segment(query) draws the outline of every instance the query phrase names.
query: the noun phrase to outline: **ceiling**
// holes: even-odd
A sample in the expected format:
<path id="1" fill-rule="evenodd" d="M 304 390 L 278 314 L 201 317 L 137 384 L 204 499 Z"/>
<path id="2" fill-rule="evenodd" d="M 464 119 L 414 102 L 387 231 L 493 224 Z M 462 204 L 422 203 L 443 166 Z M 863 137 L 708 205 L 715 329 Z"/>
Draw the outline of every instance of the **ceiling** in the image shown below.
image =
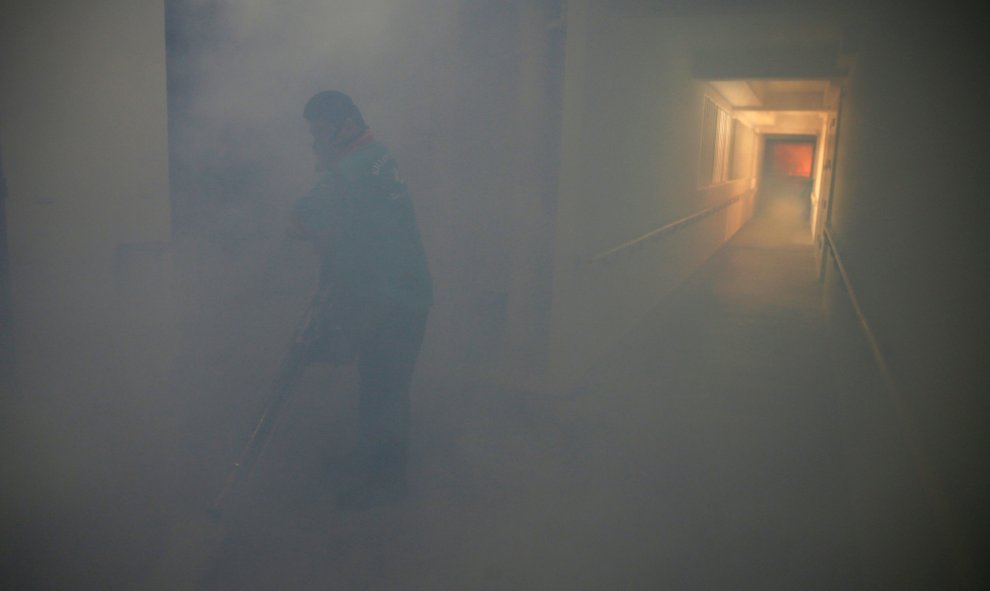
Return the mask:
<path id="1" fill-rule="evenodd" d="M 828 115 L 834 113 L 838 95 L 838 86 L 834 81 L 826 79 L 750 79 L 746 80 L 709 80 L 709 84 L 733 107 L 733 114 L 761 133 L 790 134 L 817 134 Z"/>

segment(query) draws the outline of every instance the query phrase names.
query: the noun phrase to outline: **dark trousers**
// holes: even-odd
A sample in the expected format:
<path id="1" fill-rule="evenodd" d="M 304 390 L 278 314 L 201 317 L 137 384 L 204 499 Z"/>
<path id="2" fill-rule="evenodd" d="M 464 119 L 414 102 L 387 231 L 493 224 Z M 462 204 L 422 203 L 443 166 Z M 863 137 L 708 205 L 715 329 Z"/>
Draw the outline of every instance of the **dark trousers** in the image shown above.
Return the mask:
<path id="1" fill-rule="evenodd" d="M 386 483 L 404 480 L 410 432 L 410 388 L 416 362 L 424 336 L 428 310 L 401 306 L 389 306 L 382 314 L 357 340 L 357 361 L 360 380 L 359 397 L 359 453 L 367 462 L 369 479 Z"/>

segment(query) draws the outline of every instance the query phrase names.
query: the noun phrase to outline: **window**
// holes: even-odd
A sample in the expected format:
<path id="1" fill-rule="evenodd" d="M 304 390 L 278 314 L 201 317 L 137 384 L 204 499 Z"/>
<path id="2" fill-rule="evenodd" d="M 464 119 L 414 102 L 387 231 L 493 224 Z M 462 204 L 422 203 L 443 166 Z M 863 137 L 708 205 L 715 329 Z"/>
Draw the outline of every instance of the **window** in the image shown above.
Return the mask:
<path id="1" fill-rule="evenodd" d="M 750 176 L 753 168 L 754 150 L 754 131 L 739 120 L 735 120 L 733 125 L 730 162 L 729 168 L 730 172 L 729 180 L 735 180 Z"/>
<path id="2" fill-rule="evenodd" d="M 699 175 L 699 186 L 707 186 L 724 182 L 728 180 L 732 127 L 732 117 L 711 99 L 707 95 L 704 99 Z"/>

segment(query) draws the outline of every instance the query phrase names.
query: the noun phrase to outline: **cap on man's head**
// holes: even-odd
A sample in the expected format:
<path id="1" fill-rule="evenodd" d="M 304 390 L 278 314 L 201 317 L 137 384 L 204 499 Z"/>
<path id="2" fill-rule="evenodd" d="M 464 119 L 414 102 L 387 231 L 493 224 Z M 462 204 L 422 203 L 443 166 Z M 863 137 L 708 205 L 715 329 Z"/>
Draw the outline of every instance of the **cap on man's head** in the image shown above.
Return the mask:
<path id="1" fill-rule="evenodd" d="M 304 118 L 308 120 L 326 120 L 334 122 L 342 122 L 349 118 L 364 127 L 364 120 L 359 110 L 348 95 L 338 91 L 322 91 L 310 98 L 304 109 Z"/>

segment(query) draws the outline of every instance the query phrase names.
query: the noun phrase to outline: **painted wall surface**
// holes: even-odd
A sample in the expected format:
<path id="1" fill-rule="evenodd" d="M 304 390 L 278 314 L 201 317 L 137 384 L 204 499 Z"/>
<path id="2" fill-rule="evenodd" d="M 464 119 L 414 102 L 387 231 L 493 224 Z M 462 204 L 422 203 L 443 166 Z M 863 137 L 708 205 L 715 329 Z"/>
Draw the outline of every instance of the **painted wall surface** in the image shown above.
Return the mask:
<path id="1" fill-rule="evenodd" d="M 815 149 L 814 177 L 810 217 L 810 226 L 812 230 L 812 235 L 817 244 L 820 244 L 822 227 L 820 221 L 821 210 L 827 201 L 828 197 L 826 193 L 830 190 L 831 176 L 831 167 L 826 168 L 826 163 L 832 159 L 833 155 L 830 149 L 829 122 L 835 115 L 830 114 L 823 121 L 822 126 L 817 136 L 817 141 Z"/>
<path id="2" fill-rule="evenodd" d="M 889 399 L 882 384 L 855 371 L 840 373 L 852 446 L 852 480 L 864 484 L 855 493 L 879 587 L 920 588 L 922 577 L 944 577 L 960 556 L 978 557 L 987 546 L 990 521 L 985 501 L 990 493 L 986 417 L 990 415 L 990 374 L 986 360 L 990 319 L 987 309 L 988 241 L 983 221 L 989 216 L 985 177 L 988 88 L 977 76 L 979 56 L 986 55 L 985 36 L 966 14 L 940 15 L 905 12 L 874 14 L 862 20 L 861 43 L 842 107 L 831 231 L 847 267 L 851 283 L 892 371 L 898 395 Z M 949 531 L 948 567 L 930 562 L 919 549 L 944 539 L 943 530 Z M 906 460 L 912 441 L 920 445 L 930 464 L 919 477 L 917 457 Z M 926 487 L 943 497 L 949 516 L 933 511 Z M 973 588 L 982 588 L 989 579 L 985 565 L 974 567 Z M 839 348 L 845 356 L 858 345 L 846 339 Z M 833 295 L 833 309 L 840 309 L 847 298 Z"/>
<path id="3" fill-rule="evenodd" d="M 114 249 L 121 243 L 168 240 L 169 225 L 166 147 L 164 53 L 161 6 L 156 2 L 108 3 L 95 7 L 82 2 L 60 3 L 57 10 L 45 3 L 10 8 L 4 25 L 3 140 L 10 195 L 11 256 L 16 283 L 28 279 L 61 283 L 69 273 L 82 288 L 99 290 L 110 275 Z M 101 261 L 95 268 L 90 263 L 94 258 Z"/>
<path id="4" fill-rule="evenodd" d="M 150 544 L 156 525 L 155 505 L 161 490 L 143 469 L 162 458 L 147 434 L 169 429 L 168 414 L 160 413 L 171 357 L 168 288 L 170 226 L 166 118 L 165 48 L 162 3 L 153 0 L 104 2 L 5 2 L 0 13 L 0 137 L 9 192 L 7 204 L 16 361 L 16 390 L 3 395 L 4 543 L 8 535 L 19 536 L 16 548 L 18 567 L 38 569 L 34 584 L 55 587 L 88 586 L 87 573 L 100 572 L 116 559 L 100 548 L 113 547 L 122 561 L 135 560 L 118 573 L 130 582 L 146 564 L 130 550 Z M 70 561 L 48 562 L 52 555 L 73 556 Z M 128 498 L 146 499 L 140 511 Z M 114 545 L 122 531 L 129 544 Z"/>
<path id="5" fill-rule="evenodd" d="M 558 166 L 560 80 L 564 33 L 559 23 L 560 3 L 548 1 L 527 3 L 458 2 L 452 9 L 458 15 L 442 50 L 446 64 L 432 63 L 436 87 L 422 96 L 423 106 L 431 111 L 429 170 L 423 175 L 424 197 L 434 203 L 421 217 L 439 297 L 433 315 L 435 354 L 430 355 L 442 372 L 489 370 L 511 378 L 540 373 L 546 348 L 556 202 L 556 173 Z"/>
<path id="6" fill-rule="evenodd" d="M 752 194 L 750 176 L 699 190 L 697 178 L 703 87 L 693 79 L 692 56 L 708 39 L 695 33 L 696 22 L 645 17 L 629 18 L 612 15 L 598 2 L 571 2 L 568 11 L 568 39 L 563 121 L 562 162 L 556 242 L 550 380 L 562 384 L 577 377 L 579 369 L 600 356 L 694 269 L 704 261 L 749 217 L 744 200 L 668 237 L 633 248 L 605 263 L 588 263 L 591 258 L 664 225 L 719 204 L 732 197 Z"/>

